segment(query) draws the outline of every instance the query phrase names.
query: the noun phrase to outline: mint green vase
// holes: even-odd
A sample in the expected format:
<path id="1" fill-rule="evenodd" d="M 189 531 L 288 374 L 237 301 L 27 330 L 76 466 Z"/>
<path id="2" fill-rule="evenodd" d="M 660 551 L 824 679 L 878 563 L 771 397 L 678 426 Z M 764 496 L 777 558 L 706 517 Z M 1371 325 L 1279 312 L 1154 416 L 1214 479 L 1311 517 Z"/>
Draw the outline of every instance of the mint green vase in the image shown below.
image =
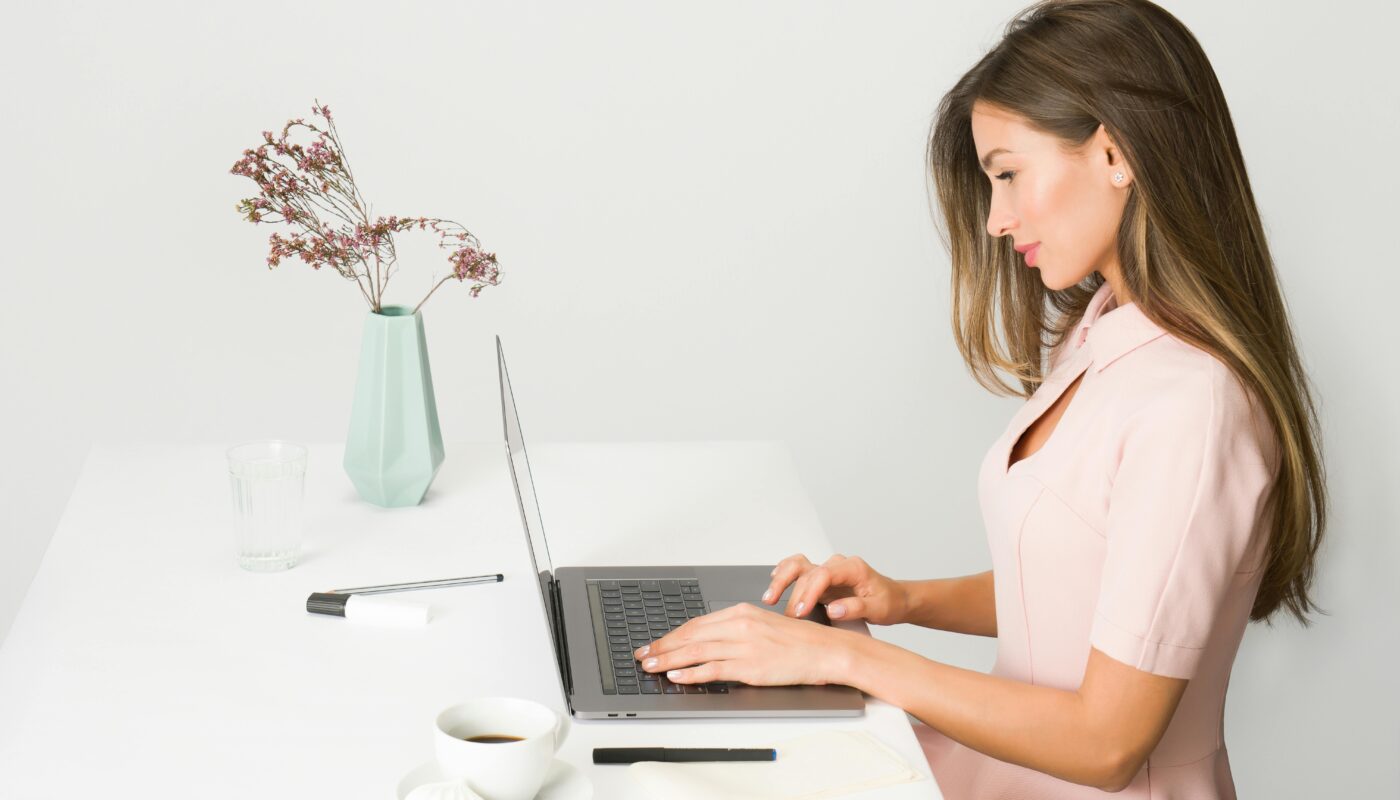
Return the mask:
<path id="1" fill-rule="evenodd" d="M 343 466 L 363 500 L 385 508 L 419 505 L 445 457 L 439 424 L 422 317 L 407 306 L 383 306 L 381 313 L 369 312 L 364 325 L 359 367 Z"/>

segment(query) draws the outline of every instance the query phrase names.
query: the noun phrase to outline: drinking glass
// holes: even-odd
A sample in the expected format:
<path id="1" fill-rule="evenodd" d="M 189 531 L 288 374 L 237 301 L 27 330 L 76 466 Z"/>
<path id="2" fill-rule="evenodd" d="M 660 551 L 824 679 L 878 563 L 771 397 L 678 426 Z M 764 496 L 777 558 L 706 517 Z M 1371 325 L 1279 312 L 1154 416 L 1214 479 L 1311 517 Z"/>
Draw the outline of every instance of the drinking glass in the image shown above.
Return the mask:
<path id="1" fill-rule="evenodd" d="M 280 440 L 259 440 L 238 445 L 227 450 L 233 505 L 233 525 L 239 566 L 252 572 L 272 572 L 293 568 L 299 559 L 302 540 L 302 510 L 307 450 L 303 445 Z"/>

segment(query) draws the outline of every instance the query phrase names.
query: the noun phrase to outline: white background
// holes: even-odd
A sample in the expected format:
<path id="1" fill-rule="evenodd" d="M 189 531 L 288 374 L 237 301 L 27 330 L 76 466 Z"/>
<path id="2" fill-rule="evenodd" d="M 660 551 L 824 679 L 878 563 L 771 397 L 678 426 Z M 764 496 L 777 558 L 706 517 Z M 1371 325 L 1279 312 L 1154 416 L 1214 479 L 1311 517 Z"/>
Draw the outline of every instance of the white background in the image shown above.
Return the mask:
<path id="1" fill-rule="evenodd" d="M 990 396 L 969 378 L 949 334 L 948 259 L 937 239 L 925 189 L 923 150 L 936 101 L 998 38 L 1022 3 L 386 4 L 280 3 L 125 5 L 56 2 L 9 7 L 0 37 L 0 220 L 4 240 L 0 320 L 0 637 L 10 628 L 93 441 L 233 443 L 250 438 L 343 439 L 367 306 L 353 283 L 293 261 L 265 268 L 267 227 L 240 220 L 233 206 L 257 187 L 228 171 L 243 151 L 319 100 L 331 106 L 360 187 L 378 214 L 439 216 L 465 223 L 500 260 L 503 282 L 473 299 L 453 281 L 423 307 L 444 439 L 490 441 L 501 435 L 492 335 L 501 334 L 530 440 L 780 439 L 788 444 L 834 544 L 899 578 L 978 573 L 990 565 L 974 488 L 975 468 L 1020 401 Z M 1391 323 L 1396 296 L 1396 142 L 1400 135 L 1393 5 L 1361 3 L 1166 2 L 1200 39 L 1225 89 L 1308 370 L 1319 389 L 1333 505 L 1315 593 L 1328 615 L 1307 631 L 1288 621 L 1248 629 L 1232 678 L 1225 726 L 1237 786 L 1244 797 L 1395 796 L 1400 792 L 1400 710 L 1391 667 L 1398 657 L 1396 359 Z M 387 301 L 415 305 L 448 267 L 430 234 L 403 234 Z M 995 641 L 897 628 L 880 634 L 949 664 L 990 669 Z"/>

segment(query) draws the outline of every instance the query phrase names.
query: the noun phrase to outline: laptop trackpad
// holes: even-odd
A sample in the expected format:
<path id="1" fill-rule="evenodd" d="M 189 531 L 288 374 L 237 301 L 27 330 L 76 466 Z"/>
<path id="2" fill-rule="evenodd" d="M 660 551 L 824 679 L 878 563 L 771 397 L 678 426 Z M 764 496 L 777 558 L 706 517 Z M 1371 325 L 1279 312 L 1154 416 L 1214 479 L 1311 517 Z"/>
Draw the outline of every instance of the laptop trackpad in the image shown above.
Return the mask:
<path id="1" fill-rule="evenodd" d="M 710 614 L 729 607 L 749 602 L 757 608 L 774 613 L 782 614 L 787 605 L 783 602 L 771 606 L 761 603 L 754 603 L 745 600 L 727 601 L 716 600 L 706 602 Z M 826 614 L 825 606 L 819 603 L 815 607 L 804 619 L 829 626 L 830 621 Z"/>

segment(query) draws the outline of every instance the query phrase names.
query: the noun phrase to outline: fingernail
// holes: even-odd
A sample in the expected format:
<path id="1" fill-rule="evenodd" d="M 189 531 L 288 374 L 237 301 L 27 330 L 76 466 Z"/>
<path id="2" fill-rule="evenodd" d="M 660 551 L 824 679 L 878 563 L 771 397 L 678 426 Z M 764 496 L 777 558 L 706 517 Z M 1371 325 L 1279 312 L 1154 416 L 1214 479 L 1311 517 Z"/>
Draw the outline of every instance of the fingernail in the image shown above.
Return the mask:
<path id="1" fill-rule="evenodd" d="M 773 593 L 771 589 L 769 589 L 763 594 L 762 599 L 765 602 L 769 602 L 771 599 Z"/>
<path id="2" fill-rule="evenodd" d="M 648 653 L 650 649 L 649 645 L 641 647 L 637 654 L 637 658 L 645 657 Z"/>
<path id="3" fill-rule="evenodd" d="M 799 602 L 796 608 L 796 614 L 801 615 L 805 608 L 805 601 L 803 602 Z"/>
<path id="4" fill-rule="evenodd" d="M 649 669 L 654 668 L 658 663 L 658 658 L 651 658 L 646 660 L 643 665 L 645 669 Z"/>
<path id="5" fill-rule="evenodd" d="M 674 680 L 682 676 L 682 672 L 679 670 L 671 670 L 667 672 L 667 677 Z"/>
<path id="6" fill-rule="evenodd" d="M 770 577 L 775 576 L 777 571 L 777 570 L 776 566 L 770 573 Z"/>
<path id="7" fill-rule="evenodd" d="M 839 618 L 845 615 L 845 607 L 839 604 L 838 604 L 828 606 L 828 615 L 833 618 Z"/>

